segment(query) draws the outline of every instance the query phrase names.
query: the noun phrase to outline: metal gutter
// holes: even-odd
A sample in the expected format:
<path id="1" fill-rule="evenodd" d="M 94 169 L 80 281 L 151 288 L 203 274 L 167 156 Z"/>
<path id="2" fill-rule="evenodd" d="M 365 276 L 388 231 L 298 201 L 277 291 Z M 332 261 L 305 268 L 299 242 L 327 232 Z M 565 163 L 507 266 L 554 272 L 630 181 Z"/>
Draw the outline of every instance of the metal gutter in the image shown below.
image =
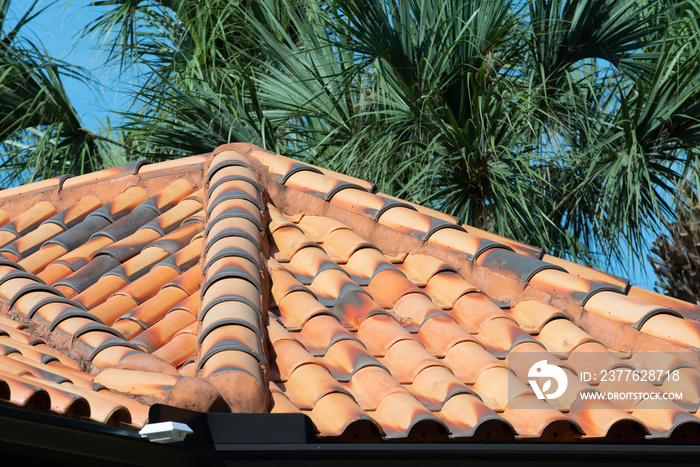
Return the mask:
<path id="1" fill-rule="evenodd" d="M 346 465 L 350 466 L 385 465 L 436 465 L 489 466 L 581 466 L 592 467 L 630 465 L 680 465 L 697 466 L 700 453 L 699 446 L 618 445 L 574 444 L 460 444 L 456 443 L 428 444 L 381 443 L 373 444 L 320 444 L 302 445 L 259 444 L 255 445 L 215 445 L 216 455 L 219 459 L 236 459 L 236 465 L 260 465 L 292 460 L 307 465 Z"/>
<path id="2" fill-rule="evenodd" d="M 153 405 L 148 418 L 153 421 L 175 421 L 188 424 L 201 437 L 189 437 L 179 444 L 185 446 L 206 445 L 215 459 L 226 465 L 235 458 L 235 466 L 260 465 L 274 462 L 291 461 L 295 464 L 326 466 L 331 465 L 382 465 L 427 465 L 512 466 L 514 462 L 519 466 L 535 465 L 539 467 L 548 465 L 615 466 L 627 463 L 637 465 L 697 465 L 700 458 L 700 445 L 627 444 L 571 443 L 529 443 L 521 441 L 499 444 L 495 443 L 485 444 L 452 442 L 438 443 L 407 443 L 403 442 L 349 443 L 318 442 L 311 419 L 301 414 L 205 414 L 159 405 Z"/>
<path id="3" fill-rule="evenodd" d="M 637 445 L 581 443 L 553 444 L 516 442 L 499 444 L 443 443 L 404 443 L 398 442 L 358 443 L 318 442 L 309 418 L 301 414 L 205 414 L 156 405 L 151 410 L 150 422 L 171 421 L 185 423 L 195 431 L 182 442 L 170 444 L 150 443 L 133 431 L 0 406 L 0 457 L 2 465 L 103 466 L 225 466 L 270 465 L 277 462 L 308 466 L 350 466 L 425 465 L 509 466 L 515 464 L 522 466 L 617 466 L 621 464 L 640 465 L 698 465 L 700 446 L 647 444 Z"/>
<path id="4" fill-rule="evenodd" d="M 141 437 L 135 431 L 87 422 L 67 419 L 53 415 L 0 406 L 0 464 L 10 466 L 14 465 L 89 466 L 145 466 L 168 465 L 196 466 L 201 465 L 201 451 L 183 447 L 151 443 Z"/>

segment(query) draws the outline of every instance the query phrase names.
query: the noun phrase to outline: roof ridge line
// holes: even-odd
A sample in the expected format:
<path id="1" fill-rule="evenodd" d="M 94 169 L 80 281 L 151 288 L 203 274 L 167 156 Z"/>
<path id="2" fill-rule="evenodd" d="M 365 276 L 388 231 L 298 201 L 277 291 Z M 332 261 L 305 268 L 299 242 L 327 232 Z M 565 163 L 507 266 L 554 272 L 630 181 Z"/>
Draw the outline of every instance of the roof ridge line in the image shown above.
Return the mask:
<path id="1" fill-rule="evenodd" d="M 248 157 L 235 144 L 221 146 L 211 153 L 204 165 L 204 206 L 205 218 L 203 252 L 201 256 L 202 274 L 200 297 L 200 310 L 195 361 L 196 375 L 214 386 L 233 412 L 268 412 L 270 406 L 269 383 L 269 359 L 266 342 L 266 316 L 269 282 L 261 267 L 265 241 L 263 233 L 267 224 L 262 187 Z M 236 248 L 231 248 L 231 240 L 235 243 Z"/>

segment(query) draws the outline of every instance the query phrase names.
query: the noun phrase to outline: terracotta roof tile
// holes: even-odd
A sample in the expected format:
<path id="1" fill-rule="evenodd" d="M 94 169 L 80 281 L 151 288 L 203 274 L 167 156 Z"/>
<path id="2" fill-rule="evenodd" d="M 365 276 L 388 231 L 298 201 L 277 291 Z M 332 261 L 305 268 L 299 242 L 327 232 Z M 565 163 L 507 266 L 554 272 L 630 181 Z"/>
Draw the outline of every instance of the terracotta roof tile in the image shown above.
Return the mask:
<path id="1" fill-rule="evenodd" d="M 447 436 L 448 430 L 444 423 L 410 394 L 402 392 L 397 392 L 386 397 L 380 402 L 376 410 L 371 414 L 383 429 L 387 439 L 403 439 L 412 441 L 437 442 L 445 440 Z"/>
<path id="2" fill-rule="evenodd" d="M 449 271 L 441 271 L 433 275 L 428 281 L 424 290 L 430 297 L 435 304 L 444 309 L 449 309 L 454 308 L 457 301 L 467 293 L 479 291 L 476 287 L 461 277 L 456 273 Z"/>
<path id="3" fill-rule="evenodd" d="M 320 399 L 308 413 L 315 425 L 321 432 L 328 433 L 329 437 L 340 437 L 344 440 L 358 442 L 370 442 L 377 441 L 380 428 L 377 422 L 373 420 L 370 416 L 357 405 L 353 398 L 343 393 L 330 393 Z"/>
<path id="4" fill-rule="evenodd" d="M 458 439 L 468 439 L 485 442 L 503 442 L 512 440 L 514 431 L 510 423 L 490 409 L 477 398 L 467 394 L 458 394 L 446 401 L 439 413 L 450 431 L 450 438 Z"/>
<path id="5" fill-rule="evenodd" d="M 458 225 L 460 222 L 459 218 L 421 205 L 406 201 L 396 197 L 383 193 L 378 193 L 379 196 L 389 202 L 394 202 L 432 217 L 448 222 L 448 223 Z"/>
<path id="6" fill-rule="evenodd" d="M 332 345 L 341 340 L 356 340 L 352 333 L 347 330 L 335 317 L 328 315 L 316 315 L 308 320 L 299 332 L 294 333 L 294 337 L 300 342 L 307 351 L 316 356 L 324 356 Z"/>
<path id="7" fill-rule="evenodd" d="M 508 408 L 503 413 L 503 417 L 511 423 L 520 439 L 536 438 L 542 441 L 557 442 L 574 442 L 582 436 L 583 431 L 575 420 L 550 407 L 545 401 L 538 399 L 533 394 L 522 394 L 510 401 Z"/>
<path id="8" fill-rule="evenodd" d="M 428 243 L 437 247 L 462 255 L 468 260 L 472 261 L 484 252 L 492 248 L 506 248 L 502 244 L 467 233 L 467 232 L 450 228 L 446 228 L 437 231 L 428 239 Z"/>
<path id="9" fill-rule="evenodd" d="M 438 358 L 444 358 L 449 351 L 457 344 L 464 342 L 476 342 L 476 339 L 453 319 L 446 315 L 436 315 L 424 320 L 415 336 L 426 348 L 430 352 Z"/>
<path id="10" fill-rule="evenodd" d="M 629 286 L 629 281 L 544 254 L 542 250 L 459 223 L 458 218 L 375 192 L 375 185 L 242 144 L 221 147 L 211 155 L 147 165 L 139 163 L 64 180 L 54 179 L 0 192 L 0 401 L 14 406 L 112 425 L 139 427 L 146 423 L 149 405 L 157 402 L 209 409 L 190 386 L 195 383 L 236 411 L 308 414 L 321 437 L 341 442 L 412 441 L 508 441 L 679 442 L 700 440 L 698 409 L 700 405 L 700 307 Z M 541 361 L 560 368 L 569 388 L 558 399 L 538 399 L 534 389 L 548 382 L 529 373 Z M 682 392 L 676 401 L 605 400 L 605 392 Z M 622 370 L 656 375 L 652 381 L 606 381 L 602 373 Z M 89 190 L 102 180 L 101 190 Z"/>
<path id="11" fill-rule="evenodd" d="M 574 276 L 586 279 L 590 281 L 606 284 L 610 285 L 620 290 L 621 292 L 626 293 L 629 287 L 629 280 L 622 278 L 575 263 L 546 254 L 542 258 L 543 261 L 562 268 L 570 274 Z"/>
<path id="12" fill-rule="evenodd" d="M 421 254 L 410 254 L 397 266 L 412 282 L 421 287 L 425 287 L 429 281 L 436 273 L 446 271 L 457 272 L 455 268 L 447 263 L 433 256 Z"/>
<path id="13" fill-rule="evenodd" d="M 700 347 L 700 323 L 689 320 L 685 320 L 679 317 L 668 314 L 658 314 L 647 319 L 641 327 L 641 331 L 686 347 L 694 348 L 696 349 Z"/>
<path id="14" fill-rule="evenodd" d="M 548 351 L 555 353 L 567 354 L 583 343 L 590 342 L 597 342 L 591 335 L 567 319 L 555 319 L 546 324 L 541 330 L 537 336 L 537 340 L 543 344 Z"/>
<path id="15" fill-rule="evenodd" d="M 361 215 L 370 217 L 376 220 L 387 210 L 393 207 L 398 206 L 408 207 L 408 204 L 390 199 L 386 197 L 359 189 L 350 187 L 342 190 L 338 192 L 331 198 L 330 203 L 347 211 Z"/>
<path id="16" fill-rule="evenodd" d="M 492 319 L 506 317 L 508 315 L 495 304 L 485 295 L 481 293 L 469 293 L 459 297 L 451 308 L 450 315 L 454 317 L 465 330 L 473 334 L 478 334 L 486 323 Z"/>
<path id="17" fill-rule="evenodd" d="M 175 367 L 180 367 L 190 358 L 196 354 L 197 328 L 196 320 L 189 325 L 175 333 L 175 334 L 169 342 L 153 352 L 153 355 L 158 357 L 170 363 Z M 184 375 L 181 370 L 180 373 Z"/>
<path id="18" fill-rule="evenodd" d="M 585 305 L 584 309 L 598 314 L 603 315 L 632 326 L 639 329 L 648 319 L 657 314 L 666 314 L 681 317 L 679 313 L 672 310 L 663 308 L 645 301 L 617 293 L 611 292 L 600 292 L 590 298 Z"/>
<path id="19" fill-rule="evenodd" d="M 554 307 L 534 300 L 526 300 L 518 303 L 508 310 L 508 314 L 515 319 L 524 330 L 533 334 L 537 334 L 541 331 L 543 326 L 553 319 L 562 318 L 567 318 L 566 314 Z"/>
<path id="20" fill-rule="evenodd" d="M 569 415 L 581 428 L 584 432 L 584 438 L 605 438 L 609 441 L 616 442 L 639 442 L 647 432 L 646 427 L 636 418 L 605 400 L 579 400 L 570 410 Z"/>
<path id="21" fill-rule="evenodd" d="M 395 379 L 402 383 L 411 384 L 419 373 L 430 366 L 446 366 L 445 363 L 438 359 L 424 348 L 421 343 L 415 340 L 399 340 L 388 349 L 383 357 L 379 358 L 380 363 L 387 367 Z"/>
<path id="22" fill-rule="evenodd" d="M 440 230 L 446 229 L 460 231 L 464 230 L 460 226 L 445 220 L 441 219 L 422 213 L 410 208 L 401 206 L 396 206 L 387 210 L 378 218 L 378 222 L 401 232 L 415 236 L 422 240 L 426 240 Z"/>
<path id="23" fill-rule="evenodd" d="M 529 245 L 491 233 L 475 227 L 463 224 L 462 226 L 467 233 L 502 244 L 511 248 L 517 253 L 537 259 L 542 259 L 544 252 L 539 248 Z"/>
<path id="24" fill-rule="evenodd" d="M 629 287 L 628 297 L 634 298 L 658 305 L 660 307 L 676 311 L 685 317 L 696 320 L 700 320 L 700 306 L 693 304 L 668 296 L 634 286 Z"/>
<path id="25" fill-rule="evenodd" d="M 425 322 L 435 317 L 447 316 L 429 297 L 419 292 L 417 288 L 410 288 L 407 290 L 398 290 L 405 293 L 391 303 L 393 313 L 397 316 L 402 325 L 411 332 L 416 332 L 420 330 Z"/>
<path id="26" fill-rule="evenodd" d="M 368 366 L 378 366 L 383 367 L 379 361 L 370 355 L 362 344 L 355 340 L 344 339 L 337 341 L 330 346 L 320 360 L 338 382 L 348 382 L 356 372 Z"/>

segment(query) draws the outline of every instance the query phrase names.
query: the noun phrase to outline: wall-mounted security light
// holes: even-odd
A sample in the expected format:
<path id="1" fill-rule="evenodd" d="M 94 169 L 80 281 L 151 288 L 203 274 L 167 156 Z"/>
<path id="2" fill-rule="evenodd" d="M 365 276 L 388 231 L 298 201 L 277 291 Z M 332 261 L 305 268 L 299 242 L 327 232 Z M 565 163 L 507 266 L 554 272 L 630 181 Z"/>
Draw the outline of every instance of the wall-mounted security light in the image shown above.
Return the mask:
<path id="1" fill-rule="evenodd" d="M 183 423 L 173 422 L 162 422 L 158 423 L 147 424 L 138 432 L 142 438 L 148 438 L 150 442 L 163 443 L 182 442 L 187 435 L 193 433 L 193 430 L 189 428 L 189 426 Z"/>

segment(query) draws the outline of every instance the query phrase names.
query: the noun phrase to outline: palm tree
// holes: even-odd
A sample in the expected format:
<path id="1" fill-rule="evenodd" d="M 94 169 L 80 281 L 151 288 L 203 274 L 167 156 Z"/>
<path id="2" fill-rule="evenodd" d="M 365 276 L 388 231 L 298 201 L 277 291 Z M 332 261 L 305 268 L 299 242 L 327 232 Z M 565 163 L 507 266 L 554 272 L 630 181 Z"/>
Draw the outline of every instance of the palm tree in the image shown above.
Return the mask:
<path id="1" fill-rule="evenodd" d="M 590 262 L 618 259 L 628 245 L 638 253 L 648 232 L 658 230 L 664 217 L 673 216 L 672 196 L 678 183 L 697 170 L 700 104 L 699 1 L 536 0 L 530 3 L 507 0 L 267 0 L 263 1 L 103 0 L 93 4 L 110 8 L 92 27 L 102 32 L 115 60 L 140 75 L 133 92 L 134 105 L 122 113 L 121 134 L 133 157 L 167 158 L 210 150 L 223 142 L 246 141 L 378 183 L 379 189 L 456 215 L 467 223 L 543 247 L 548 251 Z"/>
<path id="2" fill-rule="evenodd" d="M 697 191 L 693 191 L 688 184 L 682 186 L 677 207 L 678 217 L 675 222 L 666 222 L 668 234 L 657 237 L 651 250 L 655 257 L 649 256 L 650 261 L 658 278 L 656 285 L 666 294 L 693 303 L 700 304 L 700 203 Z"/>
<path id="3" fill-rule="evenodd" d="M 25 34 L 27 24 L 48 8 L 36 9 L 36 1 L 11 28 L 8 19 L 10 0 L 0 0 L 0 165 L 2 172 L 0 183 L 6 187 L 68 173 L 80 174 L 96 170 L 123 160 L 117 157 L 112 144 L 106 145 L 107 139 L 84 128 L 66 93 L 62 78 L 68 77 L 85 82 L 90 81 L 86 71 L 50 57 L 39 44 L 32 42 Z"/>

